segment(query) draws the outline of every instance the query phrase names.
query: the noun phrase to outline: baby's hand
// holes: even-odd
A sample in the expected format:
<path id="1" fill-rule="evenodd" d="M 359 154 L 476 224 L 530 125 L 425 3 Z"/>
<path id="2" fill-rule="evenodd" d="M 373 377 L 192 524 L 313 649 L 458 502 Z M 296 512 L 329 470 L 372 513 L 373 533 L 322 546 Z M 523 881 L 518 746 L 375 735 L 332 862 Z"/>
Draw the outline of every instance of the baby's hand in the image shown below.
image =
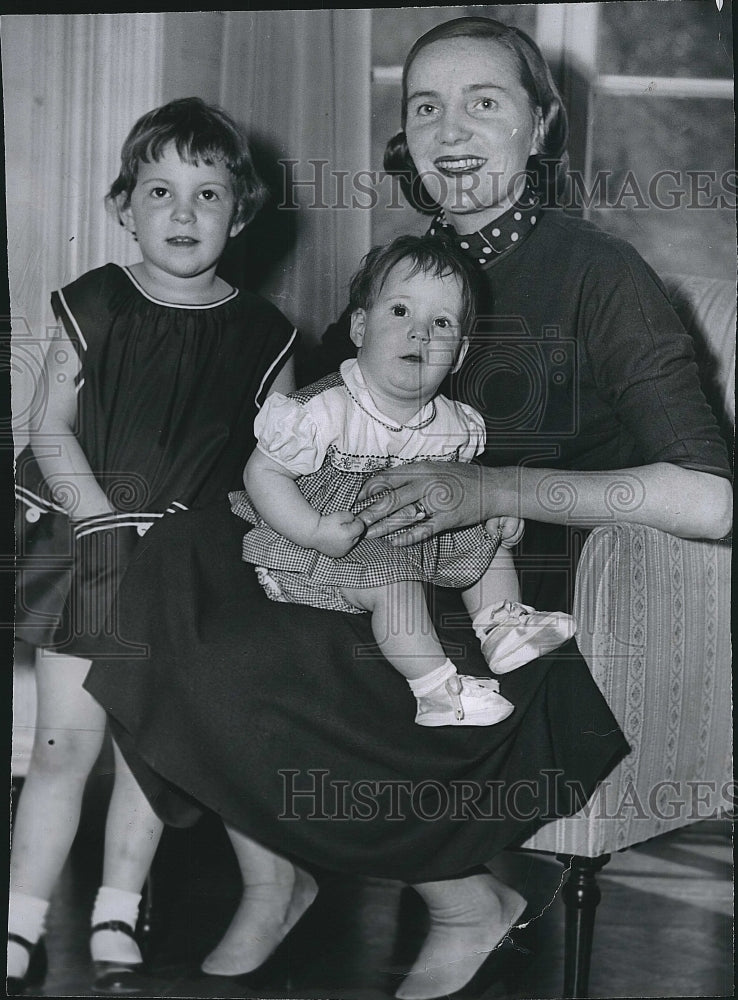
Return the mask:
<path id="1" fill-rule="evenodd" d="M 520 518 L 507 516 L 503 516 L 489 519 L 485 524 L 486 531 L 493 537 L 499 529 L 501 532 L 501 545 L 506 548 L 512 548 L 519 542 L 523 535 L 525 526 L 524 520 Z"/>
<path id="2" fill-rule="evenodd" d="M 362 520 L 356 517 L 349 511 L 340 511 L 321 516 L 315 536 L 313 547 L 324 554 L 333 558 L 339 558 L 347 554 L 359 541 L 365 530 L 365 526 Z"/>

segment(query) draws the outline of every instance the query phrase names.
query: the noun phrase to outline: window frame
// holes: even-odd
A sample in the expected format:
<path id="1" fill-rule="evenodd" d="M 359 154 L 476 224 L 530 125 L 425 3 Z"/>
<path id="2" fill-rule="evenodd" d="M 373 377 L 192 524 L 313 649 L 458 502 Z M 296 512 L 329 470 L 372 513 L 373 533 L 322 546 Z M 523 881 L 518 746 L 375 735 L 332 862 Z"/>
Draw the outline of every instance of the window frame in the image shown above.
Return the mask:
<path id="1" fill-rule="evenodd" d="M 536 23 L 536 40 L 551 68 L 569 112 L 571 138 L 569 150 L 571 167 L 581 171 L 587 188 L 591 188 L 593 181 L 593 99 L 602 96 L 631 96 L 648 97 L 654 100 L 669 98 L 710 99 L 734 99 L 734 79 L 674 76 L 649 76 L 599 73 L 597 67 L 601 3 L 538 4 Z M 581 212 L 585 219 L 591 219 L 593 209 L 586 205 Z"/>

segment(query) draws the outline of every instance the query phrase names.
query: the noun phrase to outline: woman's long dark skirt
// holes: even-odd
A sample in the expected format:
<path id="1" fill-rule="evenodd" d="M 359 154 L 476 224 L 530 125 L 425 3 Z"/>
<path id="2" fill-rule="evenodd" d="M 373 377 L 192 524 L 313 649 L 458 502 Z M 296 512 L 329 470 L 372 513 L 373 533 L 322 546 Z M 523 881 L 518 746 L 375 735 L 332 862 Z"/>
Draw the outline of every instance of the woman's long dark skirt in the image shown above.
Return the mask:
<path id="1" fill-rule="evenodd" d="M 501 678 L 501 691 L 516 707 L 511 717 L 494 727 L 422 728 L 414 724 L 415 702 L 404 679 L 375 651 L 368 615 L 354 615 L 270 602 L 260 589 L 252 567 L 239 560 L 243 522 L 232 515 L 225 500 L 221 506 L 167 517 L 148 533 L 127 573 L 120 595 L 119 635 L 129 644 L 121 655 L 95 661 L 85 686 L 108 711 L 116 738 L 158 814 L 169 823 L 183 826 L 196 820 L 202 806 L 215 811 L 230 825 L 296 861 L 339 871 L 417 881 L 451 877 L 491 859 L 497 852 L 529 835 L 542 821 L 574 811 L 629 748 L 572 641 L 557 652 Z M 437 590 L 435 613 L 444 645 L 461 672 L 489 676 L 457 593 Z M 531 562 L 528 579 L 539 578 Z"/>

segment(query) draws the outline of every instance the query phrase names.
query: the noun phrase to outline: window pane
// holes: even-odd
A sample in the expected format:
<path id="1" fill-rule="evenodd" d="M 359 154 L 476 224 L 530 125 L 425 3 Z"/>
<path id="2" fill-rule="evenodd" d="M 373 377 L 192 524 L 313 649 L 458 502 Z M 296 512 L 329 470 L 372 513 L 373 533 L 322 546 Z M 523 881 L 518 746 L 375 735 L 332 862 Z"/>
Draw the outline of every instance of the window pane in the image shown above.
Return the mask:
<path id="1" fill-rule="evenodd" d="M 733 78 L 731 0 L 725 0 L 722 11 L 718 11 L 715 0 L 619 0 L 600 4 L 598 67 L 599 73 L 610 74 Z"/>
<path id="2" fill-rule="evenodd" d="M 732 102 L 726 100 L 599 97 L 593 101 L 593 178 L 606 179 L 606 207 L 594 207 L 591 219 L 615 234 L 629 240 L 658 272 L 672 271 L 734 278 L 736 264 L 734 126 Z M 590 181 L 589 194 L 596 192 L 594 181 Z M 596 197 L 595 206 L 603 199 Z"/>

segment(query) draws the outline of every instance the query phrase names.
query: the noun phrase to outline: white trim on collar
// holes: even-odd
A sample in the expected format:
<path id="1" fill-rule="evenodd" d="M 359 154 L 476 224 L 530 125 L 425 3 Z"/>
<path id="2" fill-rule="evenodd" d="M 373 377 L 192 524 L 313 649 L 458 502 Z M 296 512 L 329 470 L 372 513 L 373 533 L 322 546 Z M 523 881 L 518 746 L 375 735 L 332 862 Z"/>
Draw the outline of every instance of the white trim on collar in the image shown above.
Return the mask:
<path id="1" fill-rule="evenodd" d="M 159 305 L 170 308 L 200 310 L 212 309 L 225 303 L 238 296 L 239 290 L 235 288 L 226 296 L 220 299 L 210 303 L 198 304 L 177 303 L 159 299 L 147 292 L 132 272 L 127 264 L 121 268 L 139 292 L 150 301 Z"/>

